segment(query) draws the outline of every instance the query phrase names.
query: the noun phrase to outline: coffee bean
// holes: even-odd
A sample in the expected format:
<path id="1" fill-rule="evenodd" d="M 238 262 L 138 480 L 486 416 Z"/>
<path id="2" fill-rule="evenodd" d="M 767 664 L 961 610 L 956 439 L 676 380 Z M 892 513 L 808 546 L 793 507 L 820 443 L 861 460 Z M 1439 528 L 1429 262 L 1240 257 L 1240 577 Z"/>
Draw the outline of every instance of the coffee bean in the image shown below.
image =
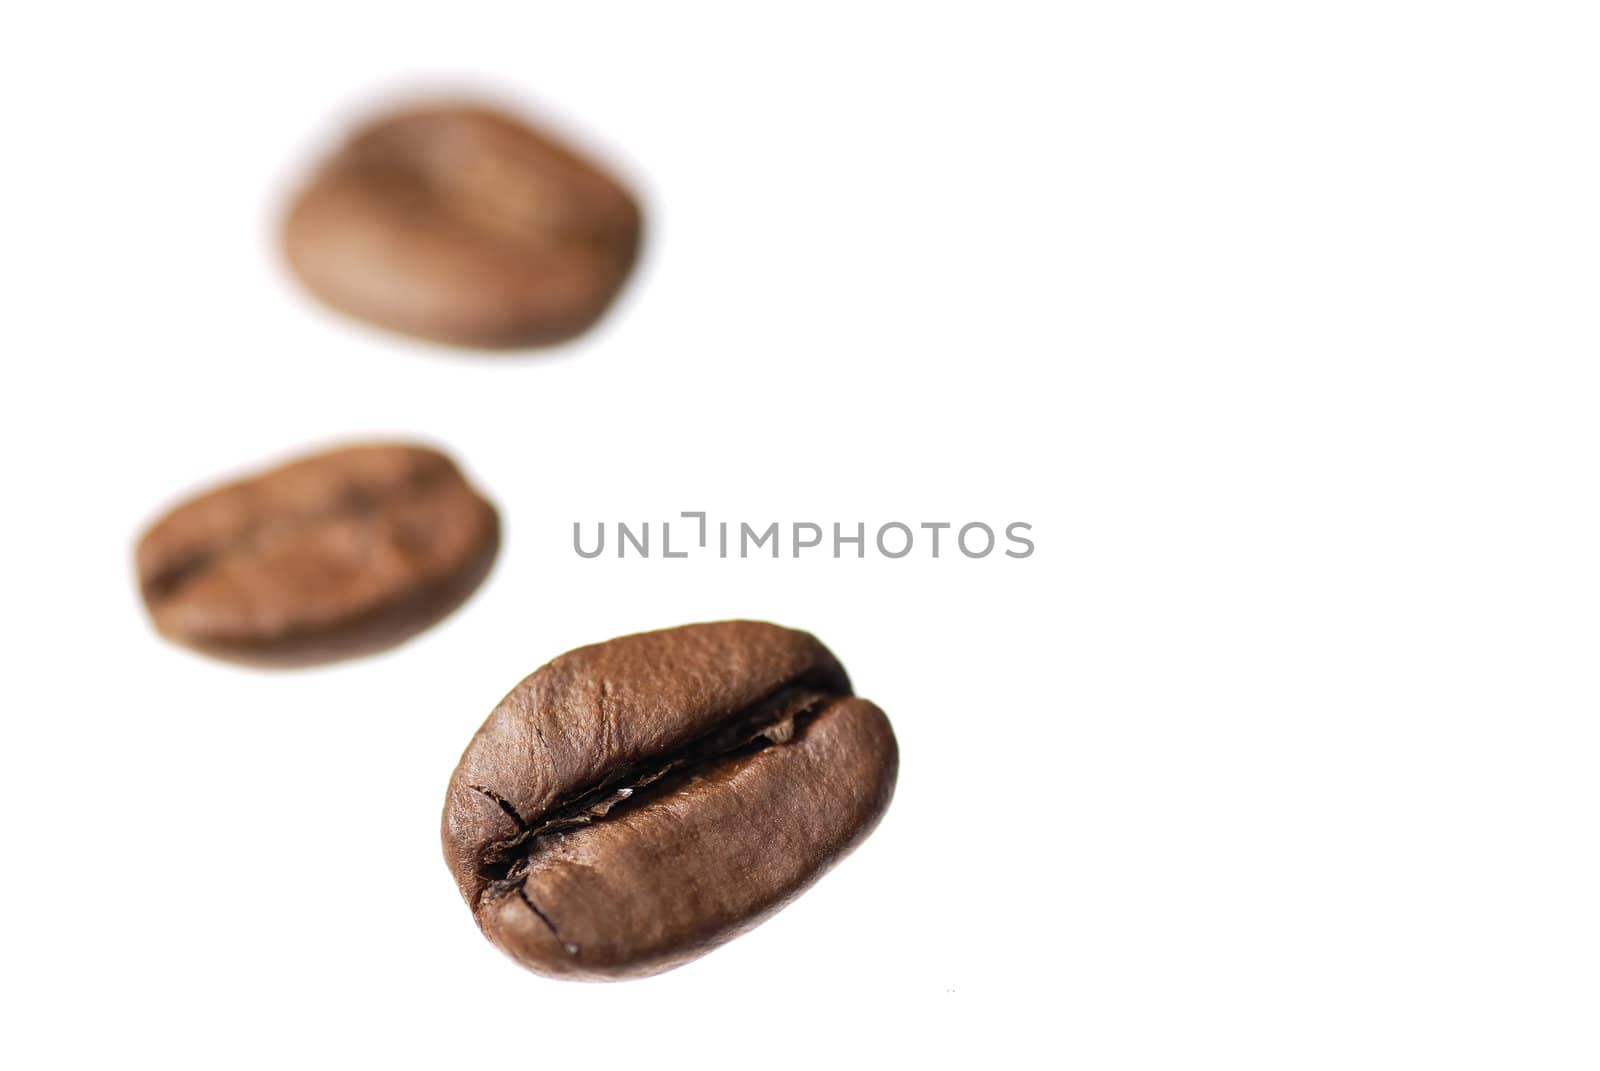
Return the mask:
<path id="1" fill-rule="evenodd" d="M 493 711 L 465 752 L 450 782 L 442 828 L 446 859 L 485 936 L 523 965 L 546 975 L 610 980 L 656 973 L 690 960 L 749 928 L 799 894 L 872 831 L 891 799 L 898 766 L 896 739 L 882 710 L 853 696 L 845 672 L 830 652 L 811 635 L 759 622 L 721 622 L 628 636 L 566 653 L 523 680 Z"/>
<path id="2" fill-rule="evenodd" d="M 158 630 L 171 639 L 219 657 L 264 664 L 292 665 L 326 661 L 375 651 L 396 644 L 444 616 L 471 593 L 487 573 L 499 546 L 497 512 L 466 482 L 451 460 L 433 450 L 407 445 L 363 445 L 322 452 L 203 493 L 170 511 L 144 534 L 137 547 L 137 571 L 145 603 Z"/>
<path id="3" fill-rule="evenodd" d="M 311 293 L 339 311 L 389 329 L 449 344 L 488 348 L 514 348 L 559 342 L 579 334 L 596 321 L 620 289 L 635 259 L 641 228 L 639 211 L 629 193 L 608 175 L 550 137 L 504 114 L 468 104 L 442 104 L 416 108 L 377 121 L 353 134 L 293 201 L 280 235 L 287 261 Z"/>

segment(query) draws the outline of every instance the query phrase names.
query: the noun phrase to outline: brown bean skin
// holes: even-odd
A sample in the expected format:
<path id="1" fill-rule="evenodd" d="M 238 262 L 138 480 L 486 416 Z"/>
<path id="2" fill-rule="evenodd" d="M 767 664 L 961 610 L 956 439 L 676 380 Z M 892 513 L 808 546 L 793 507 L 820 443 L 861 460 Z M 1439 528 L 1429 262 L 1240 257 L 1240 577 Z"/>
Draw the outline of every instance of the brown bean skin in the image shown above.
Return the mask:
<path id="1" fill-rule="evenodd" d="M 150 526 L 137 544 L 136 567 L 145 604 L 158 631 L 172 640 L 216 657 L 266 666 L 305 665 L 362 655 L 393 646 L 445 616 L 477 587 L 491 566 L 499 545 L 499 517 L 446 456 L 425 447 L 377 443 L 322 452 L 213 489 L 183 502 Z"/>
<path id="2" fill-rule="evenodd" d="M 558 343 L 585 332 L 604 313 L 630 273 L 640 243 L 641 219 L 635 200 L 618 182 L 551 137 L 504 113 L 476 105 L 449 103 L 421 106 L 376 120 L 354 133 L 295 197 L 283 221 L 280 239 L 286 261 L 310 293 L 335 310 L 390 330 L 450 345 L 488 349 L 510 349 Z"/>
<path id="3" fill-rule="evenodd" d="M 570 652 L 530 675 L 502 701 L 470 744 L 451 780 L 443 821 L 445 856 L 484 934 L 520 963 L 546 975 L 594 980 L 638 977 L 680 965 L 743 932 L 789 902 L 871 832 L 890 803 L 898 767 L 896 739 L 881 709 L 852 695 L 848 680 L 835 658 L 809 634 L 742 620 L 690 626 L 630 636 Z"/>

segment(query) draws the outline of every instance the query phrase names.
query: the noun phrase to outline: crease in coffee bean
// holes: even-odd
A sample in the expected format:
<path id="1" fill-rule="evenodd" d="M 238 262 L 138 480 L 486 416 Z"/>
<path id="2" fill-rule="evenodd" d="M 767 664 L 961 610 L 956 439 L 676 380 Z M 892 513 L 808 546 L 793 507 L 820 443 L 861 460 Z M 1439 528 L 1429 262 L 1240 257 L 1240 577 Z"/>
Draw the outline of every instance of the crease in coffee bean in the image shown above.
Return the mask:
<path id="1" fill-rule="evenodd" d="M 527 181 L 528 166 L 515 158 L 480 145 L 471 149 L 468 163 L 448 166 L 422 159 L 410 159 L 392 147 L 357 162 L 352 172 L 392 198 L 411 201 L 413 208 L 432 214 L 483 239 L 523 249 L 541 247 L 591 247 L 603 250 L 615 237 L 615 229 L 603 220 L 589 220 L 570 210 L 559 211 L 566 196 L 558 185 Z"/>
<path id="2" fill-rule="evenodd" d="M 519 828 L 516 835 L 488 844 L 482 851 L 479 872 L 488 881 L 478 895 L 478 904 L 514 893 L 523 895 L 529 867 L 546 839 L 559 837 L 640 806 L 700 777 L 707 769 L 795 740 L 823 708 L 843 694 L 792 682 L 671 755 L 646 763 L 636 763 L 610 774 L 598 784 L 551 806 L 539 821 L 530 821 L 500 794 L 484 786 L 468 786 L 496 803 Z"/>
<path id="3" fill-rule="evenodd" d="M 518 246 L 579 246 L 603 249 L 618 236 L 618 227 L 607 217 L 584 214 L 562 183 L 542 179 L 538 163 L 492 145 L 480 144 L 468 150 L 466 163 L 453 162 L 450 166 L 424 162 L 419 169 L 420 181 L 440 211 L 460 223 L 478 230 L 484 237 L 502 240 Z"/>
<path id="4" fill-rule="evenodd" d="M 431 468 L 412 474 L 390 491 L 378 495 L 356 483 L 344 488 L 330 507 L 295 518 L 292 524 L 267 522 L 254 524 L 232 539 L 207 547 L 150 578 L 145 584 L 146 595 L 153 601 L 170 600 L 185 586 L 210 569 L 215 563 L 232 555 L 252 551 L 269 538 L 283 538 L 289 534 L 320 526 L 342 518 L 367 516 L 378 512 L 388 505 L 424 496 L 449 480 L 450 472 L 442 468 Z"/>
<path id="5" fill-rule="evenodd" d="M 500 794 L 485 786 L 475 785 L 468 785 L 470 789 L 487 797 L 497 804 L 500 808 L 518 827 L 520 831 L 524 832 L 528 831 L 528 826 L 512 803 Z"/>
<path id="6" fill-rule="evenodd" d="M 554 922 L 527 895 L 525 887 L 519 885 L 515 890 L 516 894 L 529 909 L 544 925 L 557 940 L 567 954 L 577 956 L 580 950 L 578 944 L 564 940 Z"/>
<path id="7" fill-rule="evenodd" d="M 526 255 L 544 255 L 554 263 L 575 253 L 610 260 L 617 256 L 614 247 L 620 239 L 616 229 L 596 223 L 577 228 L 571 220 L 548 221 L 539 211 L 511 212 L 460 196 L 459 192 L 424 181 L 408 194 L 415 200 L 414 211 L 444 227 L 470 234 L 473 239 L 502 249 Z"/>

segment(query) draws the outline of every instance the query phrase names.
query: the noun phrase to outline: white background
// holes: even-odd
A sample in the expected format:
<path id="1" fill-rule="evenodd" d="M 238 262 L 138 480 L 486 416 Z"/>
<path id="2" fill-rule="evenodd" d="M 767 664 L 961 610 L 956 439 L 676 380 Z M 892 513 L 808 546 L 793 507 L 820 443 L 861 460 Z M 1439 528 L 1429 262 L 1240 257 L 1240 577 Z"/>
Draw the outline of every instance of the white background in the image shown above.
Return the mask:
<path id="1" fill-rule="evenodd" d="M 1592 5 L 1527 3 L 904 5 L 453 3 L 35 5 L 0 16 L 4 557 L 0 1062 L 12 1067 L 557 1066 L 610 1067 L 1054 1066 L 1092 1068 L 1593 1068 L 1600 1059 L 1598 400 L 1600 41 Z M 450 768 L 478 722 L 516 680 L 563 649 L 631 631 L 736 615 L 815 630 L 894 721 L 904 753 L 899 793 L 882 827 L 857 853 L 775 920 L 692 965 L 649 981 L 599 987 L 523 973 L 480 938 L 440 858 L 436 825 Z M 274 258 L 273 224 L 286 191 L 347 120 L 416 85 L 481 86 L 571 132 L 640 190 L 649 215 L 648 254 L 614 314 L 580 343 L 529 357 L 468 357 L 342 323 L 303 299 Z M 502 508 L 508 541 L 488 585 L 449 622 L 389 655 L 318 671 L 271 674 L 219 666 L 156 640 L 132 586 L 131 543 L 158 510 L 197 487 L 312 445 L 379 432 L 445 443 Z M 696 508 L 733 520 L 1032 522 L 1038 550 L 1031 559 L 581 561 L 570 550 L 572 521 L 657 520 Z"/>

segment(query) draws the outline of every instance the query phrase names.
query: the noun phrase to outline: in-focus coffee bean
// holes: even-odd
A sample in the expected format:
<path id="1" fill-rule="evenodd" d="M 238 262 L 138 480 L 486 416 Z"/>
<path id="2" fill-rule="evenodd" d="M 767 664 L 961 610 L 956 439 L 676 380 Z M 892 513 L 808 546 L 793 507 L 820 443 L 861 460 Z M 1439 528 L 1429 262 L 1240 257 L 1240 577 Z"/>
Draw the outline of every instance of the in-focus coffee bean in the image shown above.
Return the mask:
<path id="1" fill-rule="evenodd" d="M 699 624 L 625 637 L 566 653 L 524 679 L 494 710 L 464 753 L 449 785 L 442 830 L 446 859 L 485 936 L 522 964 L 545 975 L 612 980 L 655 973 L 690 960 L 749 928 L 799 894 L 870 832 L 890 802 L 898 767 L 897 742 L 882 710 L 854 696 L 845 672 L 831 653 L 811 635 L 760 622 Z"/>
<path id="2" fill-rule="evenodd" d="M 635 259 L 642 224 L 636 202 L 619 183 L 550 136 L 498 111 L 466 104 L 420 106 L 373 122 L 350 137 L 294 200 L 280 235 L 288 263 L 310 292 L 335 309 L 386 328 L 445 343 L 481 348 L 514 348 L 559 342 L 579 334 L 596 321 L 619 291 Z"/>
<path id="3" fill-rule="evenodd" d="M 382 444 L 347 447 L 313 455 L 203 493 L 170 511 L 143 534 L 135 556 L 143 597 L 158 631 L 176 641 L 219 657 L 264 664 L 307 664 L 372 652 L 397 643 L 443 617 L 473 591 L 488 572 L 500 543 L 496 510 L 470 486 L 450 459 L 433 450 L 410 445 Z"/>

